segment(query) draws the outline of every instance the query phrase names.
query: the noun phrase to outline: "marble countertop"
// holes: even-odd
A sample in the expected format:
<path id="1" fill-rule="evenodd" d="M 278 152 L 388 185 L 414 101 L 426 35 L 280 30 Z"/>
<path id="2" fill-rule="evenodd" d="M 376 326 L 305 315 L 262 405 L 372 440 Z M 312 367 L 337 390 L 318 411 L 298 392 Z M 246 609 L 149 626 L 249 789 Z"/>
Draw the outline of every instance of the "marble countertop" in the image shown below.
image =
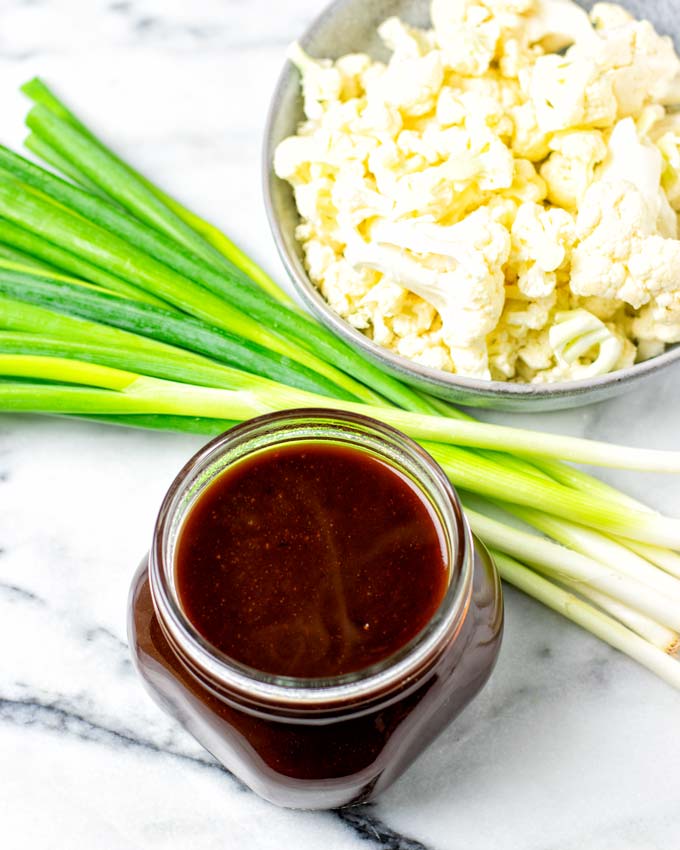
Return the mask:
<path id="1" fill-rule="evenodd" d="M 485 692 L 386 795 L 369 808 L 332 813 L 280 811 L 246 792 L 149 700 L 131 668 L 125 636 L 126 597 L 131 574 L 148 546 L 157 506 L 176 472 L 200 444 L 198 438 L 137 432 L 58 419 L 0 416 L 0 845 L 8 850 L 246 848 L 437 850 L 677 850 L 680 840 L 680 736 L 677 731 L 679 695 L 628 660 L 517 592 L 507 591 L 507 632 L 499 664 Z M 319 9 L 319 0 L 63 0 L 1 0 L 0 59 L 2 142 L 19 145 L 25 106 L 16 88 L 34 74 L 42 74 L 131 161 L 224 228 L 276 274 L 283 275 L 270 238 L 259 192 L 259 151 L 266 106 L 287 45 Z M 623 399 L 595 407 L 530 418 L 531 426 L 640 445 L 676 447 L 680 414 L 680 370 L 676 368 Z M 622 474 L 608 477 L 656 506 L 680 515 L 678 479 Z M 495 416 L 518 424 L 529 418 Z"/>

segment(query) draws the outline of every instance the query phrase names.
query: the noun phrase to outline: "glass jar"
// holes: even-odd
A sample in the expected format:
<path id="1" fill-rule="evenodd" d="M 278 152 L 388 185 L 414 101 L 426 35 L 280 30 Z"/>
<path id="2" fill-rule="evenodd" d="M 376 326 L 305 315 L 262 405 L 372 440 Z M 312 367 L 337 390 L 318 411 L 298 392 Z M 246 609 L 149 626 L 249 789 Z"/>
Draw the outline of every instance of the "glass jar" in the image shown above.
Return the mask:
<path id="1" fill-rule="evenodd" d="M 264 416 L 232 429 L 205 446 L 179 473 L 162 503 L 150 552 L 133 579 L 129 605 L 129 636 L 135 664 L 153 698 L 176 719 L 231 772 L 262 797 L 278 805 L 300 808 L 330 808 L 370 800 L 391 784 L 483 687 L 492 670 L 500 647 L 503 614 L 500 581 L 487 551 L 471 534 L 458 499 L 442 470 L 425 451 L 398 431 L 360 415 L 324 410 L 296 410 Z M 255 452 L 297 441 L 330 442 L 370 453 L 411 478 L 436 512 L 446 539 L 450 579 L 443 600 L 428 625 L 405 646 L 384 661 L 357 672 L 328 679 L 300 679 L 279 677 L 251 669 L 220 653 L 203 639 L 182 611 L 175 584 L 174 551 L 185 518 L 201 492 L 223 470 Z"/>

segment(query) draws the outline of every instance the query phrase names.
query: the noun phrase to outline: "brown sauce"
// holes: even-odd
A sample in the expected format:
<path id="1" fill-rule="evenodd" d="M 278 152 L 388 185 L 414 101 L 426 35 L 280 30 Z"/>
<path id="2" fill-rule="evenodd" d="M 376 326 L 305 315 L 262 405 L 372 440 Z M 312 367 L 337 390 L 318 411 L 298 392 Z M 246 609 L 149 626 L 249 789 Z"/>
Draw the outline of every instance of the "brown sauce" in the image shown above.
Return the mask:
<path id="1" fill-rule="evenodd" d="M 198 498 L 181 529 L 176 551 L 176 584 L 181 607 L 198 632 L 219 651 L 248 667 L 279 676 L 322 678 L 354 672 L 388 658 L 414 638 L 432 618 L 447 589 L 448 569 L 442 529 L 427 499 L 415 485 L 387 464 L 365 452 L 333 444 L 304 442 L 262 451 L 221 473 Z"/>

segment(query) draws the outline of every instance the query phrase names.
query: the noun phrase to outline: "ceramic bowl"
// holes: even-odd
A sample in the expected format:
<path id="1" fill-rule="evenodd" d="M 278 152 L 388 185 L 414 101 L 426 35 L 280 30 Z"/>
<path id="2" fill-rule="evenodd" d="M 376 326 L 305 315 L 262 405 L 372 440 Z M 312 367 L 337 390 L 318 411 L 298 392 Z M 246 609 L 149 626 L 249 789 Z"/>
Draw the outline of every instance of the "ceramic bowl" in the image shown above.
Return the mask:
<path id="1" fill-rule="evenodd" d="M 268 216 L 276 244 L 298 297 L 323 324 L 386 371 L 415 387 L 447 400 L 473 406 L 509 410 L 556 410 L 600 401 L 624 393 L 650 375 L 668 367 L 680 360 L 680 346 L 675 346 L 658 357 L 624 370 L 592 379 L 543 385 L 518 384 L 467 378 L 417 364 L 378 345 L 353 327 L 330 308 L 306 273 L 301 247 L 294 236 L 299 219 L 290 185 L 274 176 L 272 165 L 275 148 L 285 138 L 295 133 L 303 115 L 298 72 L 287 61 L 274 94 L 265 133 L 264 152 L 264 190 Z M 334 58 L 353 52 L 365 52 L 378 59 L 388 58 L 375 32 L 380 23 L 393 14 L 414 25 L 429 25 L 429 0 L 335 0 L 312 24 L 298 41 L 311 56 Z M 623 0 L 622 4 L 638 17 L 650 19 L 661 32 L 680 37 L 680 23 L 675 9 L 676 0 Z"/>

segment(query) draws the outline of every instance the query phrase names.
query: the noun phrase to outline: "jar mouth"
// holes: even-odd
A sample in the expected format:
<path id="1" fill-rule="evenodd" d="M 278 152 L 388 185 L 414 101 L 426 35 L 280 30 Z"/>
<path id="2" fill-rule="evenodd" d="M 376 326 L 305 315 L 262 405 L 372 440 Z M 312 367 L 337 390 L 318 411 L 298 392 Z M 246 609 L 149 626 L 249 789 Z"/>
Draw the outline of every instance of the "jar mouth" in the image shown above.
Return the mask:
<path id="1" fill-rule="evenodd" d="M 418 444 L 394 428 L 360 414 L 324 409 L 298 409 L 264 415 L 232 428 L 203 447 L 181 470 L 164 498 L 157 518 L 149 562 L 150 588 L 154 606 L 165 635 L 183 664 L 214 693 L 226 695 L 257 705 L 326 706 L 375 698 L 398 688 L 433 663 L 458 630 L 468 606 L 471 590 L 473 540 L 458 498 L 442 469 Z M 356 671 L 325 678 L 303 678 L 271 674 L 252 668 L 221 652 L 203 637 L 182 609 L 176 585 L 176 545 L 185 520 L 202 491 L 225 470 L 255 453 L 296 442 L 338 443 L 372 454 L 408 476 L 429 502 L 436 514 L 445 539 L 449 576 L 448 585 L 440 604 L 429 621 L 411 640 L 383 660 Z"/>

